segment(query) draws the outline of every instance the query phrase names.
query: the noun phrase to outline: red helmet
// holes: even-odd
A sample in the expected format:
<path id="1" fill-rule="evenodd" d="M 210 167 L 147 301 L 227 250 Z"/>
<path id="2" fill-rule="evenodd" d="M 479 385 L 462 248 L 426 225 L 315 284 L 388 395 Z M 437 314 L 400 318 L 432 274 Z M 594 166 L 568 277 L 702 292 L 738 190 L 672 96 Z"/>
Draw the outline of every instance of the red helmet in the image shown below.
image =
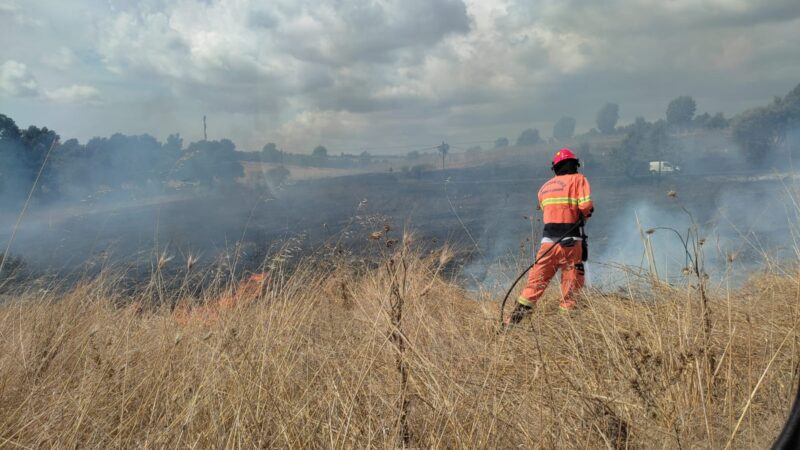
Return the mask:
<path id="1" fill-rule="evenodd" d="M 554 167 L 563 161 L 567 160 L 572 159 L 577 161 L 578 159 L 576 155 L 568 148 L 563 148 L 556 152 L 552 161 L 552 166 Z"/>

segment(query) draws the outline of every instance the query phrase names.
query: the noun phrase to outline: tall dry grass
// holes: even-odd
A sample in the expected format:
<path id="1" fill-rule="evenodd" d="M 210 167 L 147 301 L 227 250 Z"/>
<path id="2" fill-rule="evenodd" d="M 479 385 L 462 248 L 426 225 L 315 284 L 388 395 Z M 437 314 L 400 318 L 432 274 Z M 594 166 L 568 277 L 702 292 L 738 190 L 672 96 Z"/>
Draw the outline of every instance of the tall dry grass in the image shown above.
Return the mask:
<path id="1" fill-rule="evenodd" d="M 220 314 L 216 321 L 197 320 L 181 326 L 158 289 L 125 298 L 110 272 L 62 294 L 31 289 L 0 305 L 0 446 L 7 448 L 365 448 L 421 447 L 455 448 L 765 448 L 778 435 L 798 382 L 800 275 L 759 275 L 740 290 L 708 292 L 712 332 L 706 338 L 698 293 L 691 288 L 630 289 L 625 295 L 586 291 L 579 313 L 566 317 L 555 313 L 557 302 L 551 292 L 529 320 L 507 333 L 496 332 L 497 299 L 474 298 L 442 274 L 450 257 L 448 249 L 424 254 L 402 239 L 385 250 L 379 263 L 307 261 L 291 270 L 274 269 L 261 297 Z M 223 293 L 209 288 L 198 301 L 212 302 Z"/>

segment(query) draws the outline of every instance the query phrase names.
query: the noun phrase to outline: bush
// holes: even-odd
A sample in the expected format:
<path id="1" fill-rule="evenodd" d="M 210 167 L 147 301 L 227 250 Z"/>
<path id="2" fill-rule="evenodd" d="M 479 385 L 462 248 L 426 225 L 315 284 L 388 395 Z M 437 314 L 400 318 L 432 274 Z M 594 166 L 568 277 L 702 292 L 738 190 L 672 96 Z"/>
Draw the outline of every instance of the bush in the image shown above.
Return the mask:
<path id="1" fill-rule="evenodd" d="M 288 169 L 281 165 L 269 169 L 266 174 L 268 178 L 274 185 L 279 186 L 283 184 L 290 177 L 291 173 Z"/>

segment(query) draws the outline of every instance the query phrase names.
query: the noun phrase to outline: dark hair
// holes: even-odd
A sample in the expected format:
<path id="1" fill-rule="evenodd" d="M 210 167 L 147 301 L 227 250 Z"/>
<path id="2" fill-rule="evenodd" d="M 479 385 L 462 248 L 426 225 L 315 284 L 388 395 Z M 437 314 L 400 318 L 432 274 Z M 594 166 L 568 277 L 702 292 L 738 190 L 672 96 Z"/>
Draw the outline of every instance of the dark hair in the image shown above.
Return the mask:
<path id="1" fill-rule="evenodd" d="M 567 159 L 556 164 L 552 169 L 556 175 L 562 175 L 573 174 L 578 173 L 578 167 L 580 167 L 579 161 L 575 159 Z"/>

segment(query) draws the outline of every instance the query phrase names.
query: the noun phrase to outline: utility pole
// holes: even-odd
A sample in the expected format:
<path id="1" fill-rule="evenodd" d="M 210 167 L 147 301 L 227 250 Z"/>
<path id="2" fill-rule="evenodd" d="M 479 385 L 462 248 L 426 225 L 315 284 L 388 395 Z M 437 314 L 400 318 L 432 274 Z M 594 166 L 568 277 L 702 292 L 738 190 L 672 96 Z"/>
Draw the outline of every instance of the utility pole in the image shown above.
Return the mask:
<path id="1" fill-rule="evenodd" d="M 443 140 L 441 145 L 437 147 L 437 149 L 442 155 L 442 168 L 444 171 L 445 167 L 445 158 L 449 151 L 450 146 L 446 143 Z"/>
<path id="2" fill-rule="evenodd" d="M 206 117 L 204 114 L 203 119 L 203 127 L 204 137 L 204 141 L 207 141 L 207 124 Z"/>

